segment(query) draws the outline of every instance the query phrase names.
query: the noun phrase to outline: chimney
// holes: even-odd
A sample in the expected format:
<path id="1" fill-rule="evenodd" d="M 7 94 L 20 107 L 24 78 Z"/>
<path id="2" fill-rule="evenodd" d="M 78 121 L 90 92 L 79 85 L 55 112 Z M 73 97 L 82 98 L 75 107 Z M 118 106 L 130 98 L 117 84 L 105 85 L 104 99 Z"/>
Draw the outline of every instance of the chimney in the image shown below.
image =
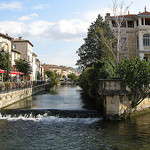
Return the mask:
<path id="1" fill-rule="evenodd" d="M 106 17 L 110 17 L 110 13 L 106 13 Z"/>
<path id="2" fill-rule="evenodd" d="M 145 12 L 147 12 L 146 9 L 146 5 L 145 8 Z"/>
<path id="3" fill-rule="evenodd" d="M 110 13 L 106 13 L 105 19 L 106 21 L 109 16 L 110 18 Z"/>
<path id="4" fill-rule="evenodd" d="M 6 36 L 8 36 L 8 33 L 6 33 Z"/>
<path id="5" fill-rule="evenodd" d="M 22 37 L 19 37 L 19 40 L 22 40 Z"/>
<path id="6" fill-rule="evenodd" d="M 129 10 L 128 12 L 128 16 L 130 14 Z"/>

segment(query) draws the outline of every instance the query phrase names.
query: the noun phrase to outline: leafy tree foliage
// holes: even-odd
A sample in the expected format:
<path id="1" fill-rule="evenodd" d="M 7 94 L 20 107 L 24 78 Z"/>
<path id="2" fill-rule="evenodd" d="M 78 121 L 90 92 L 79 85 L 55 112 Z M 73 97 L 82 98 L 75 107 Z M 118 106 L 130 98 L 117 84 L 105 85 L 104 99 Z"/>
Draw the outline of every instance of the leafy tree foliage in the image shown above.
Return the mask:
<path id="1" fill-rule="evenodd" d="M 50 81 L 50 86 L 53 87 L 59 83 L 60 79 L 60 75 L 59 75 L 56 73 L 52 71 L 47 71 L 45 72 Z"/>
<path id="2" fill-rule="evenodd" d="M 115 65 L 113 61 L 107 58 L 104 58 L 100 60 L 95 62 L 92 66 L 93 67 L 86 68 L 80 76 L 79 79 L 79 85 L 89 96 L 93 98 L 97 96 L 98 95 L 98 91 L 99 79 L 103 79 L 112 78 L 115 76 Z"/>
<path id="3" fill-rule="evenodd" d="M 18 59 L 20 60 L 15 60 L 15 68 L 19 71 L 25 73 L 25 75 L 27 75 L 32 72 L 32 68 L 29 63 L 29 62 L 26 61 L 22 59 Z"/>
<path id="4" fill-rule="evenodd" d="M 68 78 L 71 78 L 71 82 L 72 81 L 76 82 L 78 78 L 76 74 L 74 73 L 72 73 L 68 75 Z"/>
<path id="5" fill-rule="evenodd" d="M 79 80 L 79 86 L 83 89 L 84 93 L 87 93 L 90 98 L 90 101 L 88 98 L 88 103 L 95 104 L 95 108 L 101 109 L 102 111 L 103 107 L 103 101 L 100 97 L 98 93 L 99 81 L 99 79 L 103 79 L 112 78 L 115 76 L 115 65 L 113 61 L 107 58 L 104 58 L 100 60 L 95 62 L 92 66 L 93 67 L 86 68 L 80 76 L 78 82 Z"/>
<path id="6" fill-rule="evenodd" d="M 6 51 L 4 55 L 1 54 L 3 53 L 0 53 L 0 69 L 2 69 L 7 70 L 8 68 L 8 63 L 9 63 L 9 69 L 10 71 L 11 69 L 11 63 L 10 59 L 9 62 L 8 61 L 8 54 Z M 7 74 L 4 74 L 4 80 L 8 79 L 7 78 Z"/>
<path id="7" fill-rule="evenodd" d="M 140 103 L 147 97 L 149 93 L 150 77 L 150 67 L 149 63 L 144 60 L 139 59 L 141 58 L 136 58 L 131 60 L 127 59 L 119 63 L 118 64 L 116 70 L 117 76 L 120 78 L 125 79 L 125 83 L 133 94 L 134 94 L 134 101 L 132 102 L 132 106 L 133 108 L 137 106 Z"/>
<path id="8" fill-rule="evenodd" d="M 85 43 L 78 49 L 76 53 L 77 53 L 80 58 L 77 61 L 76 65 L 80 66 L 78 67 L 84 69 L 92 66 L 94 62 L 100 59 L 105 56 L 108 57 L 108 52 L 112 47 L 112 45 L 108 47 L 107 44 L 107 43 L 111 43 L 112 43 L 113 35 L 113 34 L 107 22 L 103 21 L 102 17 L 99 14 L 98 17 L 94 23 L 92 23 L 88 30 L 87 36 L 88 37 L 84 39 Z M 106 40 L 107 42 L 106 44 Z"/>

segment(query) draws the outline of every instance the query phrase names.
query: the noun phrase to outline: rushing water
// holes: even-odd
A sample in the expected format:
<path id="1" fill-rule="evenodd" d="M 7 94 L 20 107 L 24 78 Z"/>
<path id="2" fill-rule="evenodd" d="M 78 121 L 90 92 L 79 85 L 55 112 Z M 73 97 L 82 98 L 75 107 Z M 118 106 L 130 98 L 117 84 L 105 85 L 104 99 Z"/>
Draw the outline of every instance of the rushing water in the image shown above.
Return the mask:
<path id="1" fill-rule="evenodd" d="M 32 115 L 27 117 L 25 116 L 14 117 L 6 116 L 5 117 L 0 115 L 0 150 L 149 150 L 150 146 L 150 113 L 140 116 L 124 121 L 105 121 L 101 118 L 61 118 L 53 116 L 49 116 L 45 113 L 44 115 L 38 115 L 35 119 Z M 80 92 L 76 91 L 76 87 L 66 87 L 57 89 L 57 93 L 50 94 L 52 93 L 41 94 L 34 96 L 32 101 L 27 99 L 24 103 L 14 105 L 15 107 L 19 106 L 23 108 L 23 106 L 33 108 L 54 108 L 71 109 L 84 109 L 80 106 L 84 106 L 80 99 Z M 54 100 L 57 102 L 55 103 L 49 104 Z"/>

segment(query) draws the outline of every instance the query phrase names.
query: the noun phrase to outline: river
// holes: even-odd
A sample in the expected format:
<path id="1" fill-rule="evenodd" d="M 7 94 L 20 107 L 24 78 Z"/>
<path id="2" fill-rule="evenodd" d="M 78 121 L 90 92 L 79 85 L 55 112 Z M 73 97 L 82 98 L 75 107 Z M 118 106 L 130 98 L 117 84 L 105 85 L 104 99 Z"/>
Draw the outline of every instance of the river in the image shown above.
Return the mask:
<path id="1" fill-rule="evenodd" d="M 46 114 L 40 115 L 33 117 L 32 114 L 28 117 L 20 115 L 16 117 L 14 116 L 12 117 L 8 115 L 6 116 L 0 116 L 0 150 L 149 150 L 150 146 L 150 112 L 141 116 L 135 117 L 131 119 L 124 121 L 106 121 L 101 118 L 61 118 L 57 116 L 50 116 Z M 67 86 L 65 87 L 60 87 L 54 92 L 42 93 L 29 98 L 25 100 L 8 107 L 8 109 L 18 108 L 35 109 L 42 109 L 49 108 L 47 109 L 81 110 L 85 110 L 84 105 L 81 100 L 80 91 L 78 87 Z"/>

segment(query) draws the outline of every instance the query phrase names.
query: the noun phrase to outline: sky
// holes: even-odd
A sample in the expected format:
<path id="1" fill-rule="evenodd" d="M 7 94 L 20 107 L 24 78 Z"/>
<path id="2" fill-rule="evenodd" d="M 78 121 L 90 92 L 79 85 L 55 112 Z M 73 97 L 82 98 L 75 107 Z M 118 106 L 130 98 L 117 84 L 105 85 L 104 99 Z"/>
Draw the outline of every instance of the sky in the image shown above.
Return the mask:
<path id="1" fill-rule="evenodd" d="M 59 65 L 63 65 L 73 67 L 78 67 L 74 65 L 79 58 L 76 52 L 84 42 L 83 38 L 86 38 L 88 29 L 92 22 L 94 22 L 99 14 L 104 17 L 106 13 L 110 12 L 113 5 L 113 0 L 0 0 L 0 32 L 5 34 L 7 33 L 14 38 L 18 38 L 20 36 L 24 39 L 30 41 L 34 45 L 33 52 L 37 54 L 39 59 L 42 63 Z M 130 13 L 136 13 L 143 12 L 146 5 L 148 11 L 150 11 L 150 0 L 124 0 L 124 6 L 128 6 L 131 2 L 132 3 L 129 9 Z M 122 0 L 118 0 L 119 3 Z"/>

